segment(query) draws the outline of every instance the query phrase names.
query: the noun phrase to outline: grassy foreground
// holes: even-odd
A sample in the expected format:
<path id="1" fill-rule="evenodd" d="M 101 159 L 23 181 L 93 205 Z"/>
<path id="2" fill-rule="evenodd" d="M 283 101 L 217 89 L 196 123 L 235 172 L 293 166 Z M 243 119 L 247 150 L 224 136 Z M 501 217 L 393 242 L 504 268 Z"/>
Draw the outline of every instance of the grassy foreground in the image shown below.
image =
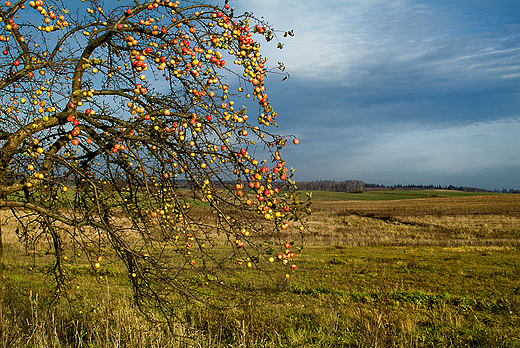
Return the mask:
<path id="1" fill-rule="evenodd" d="M 188 324 L 168 329 L 164 324 L 147 322 L 133 307 L 124 272 L 116 263 L 96 274 L 86 265 L 77 269 L 76 289 L 58 301 L 52 301 L 52 289 L 40 263 L 48 256 L 43 253 L 34 258 L 11 238 L 6 238 L 5 263 L 2 303 L 0 307 L 0 346 L 7 347 L 402 347 L 520 347 L 520 195 L 485 195 L 485 196 L 441 197 L 399 200 L 341 201 L 316 200 L 304 251 L 298 257 L 298 270 L 288 283 L 274 278 L 260 284 L 242 270 L 237 270 L 236 289 L 244 292 L 244 300 L 232 308 L 216 311 L 203 306 L 187 306 L 182 314 Z"/>

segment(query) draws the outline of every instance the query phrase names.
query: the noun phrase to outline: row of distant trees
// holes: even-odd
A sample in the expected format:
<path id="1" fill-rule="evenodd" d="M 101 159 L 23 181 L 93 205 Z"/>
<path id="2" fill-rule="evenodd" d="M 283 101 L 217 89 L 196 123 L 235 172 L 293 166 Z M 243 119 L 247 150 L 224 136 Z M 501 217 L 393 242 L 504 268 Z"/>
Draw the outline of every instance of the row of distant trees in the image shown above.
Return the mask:
<path id="1" fill-rule="evenodd" d="M 346 180 L 342 181 L 328 180 L 317 180 L 313 181 L 305 181 L 297 182 L 297 185 L 300 190 L 317 190 L 322 191 L 345 192 L 353 193 L 366 191 L 385 190 L 449 190 L 469 192 L 486 192 L 509 193 L 520 193 L 520 190 L 514 189 L 496 189 L 492 191 L 473 187 L 448 185 L 447 186 L 437 185 L 430 185 L 410 184 L 404 185 L 400 184 L 392 185 L 385 185 L 372 183 L 368 183 L 358 180 Z"/>
<path id="2" fill-rule="evenodd" d="M 298 189 L 303 190 L 317 190 L 322 191 L 345 192 L 364 192 L 366 185 L 363 181 L 357 180 L 346 180 L 342 181 L 328 180 L 317 180 L 315 181 L 305 181 L 297 182 Z"/>
<path id="3" fill-rule="evenodd" d="M 449 185 L 445 186 L 441 185 L 433 185 L 411 184 L 401 185 L 403 184 L 390 185 L 370 184 L 366 183 L 365 186 L 367 190 L 387 189 L 394 190 L 448 190 L 470 192 L 489 192 L 489 190 L 471 187 L 463 186 L 459 186 Z"/>

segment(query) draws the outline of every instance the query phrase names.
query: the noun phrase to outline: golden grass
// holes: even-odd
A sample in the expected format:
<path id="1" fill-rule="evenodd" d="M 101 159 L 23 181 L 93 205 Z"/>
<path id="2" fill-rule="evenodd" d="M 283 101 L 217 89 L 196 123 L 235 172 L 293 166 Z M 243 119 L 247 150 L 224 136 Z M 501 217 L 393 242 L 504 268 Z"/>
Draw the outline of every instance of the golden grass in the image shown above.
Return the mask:
<path id="1" fill-rule="evenodd" d="M 520 217 L 520 194 L 505 195 L 492 195 L 453 197 L 444 197 L 421 199 L 382 201 L 319 201 L 314 203 L 314 208 L 318 210 L 336 211 L 344 209 L 348 209 L 358 211 L 384 213 L 392 214 L 400 212 L 404 215 L 437 215 L 435 214 L 450 215 L 481 214 L 496 214 Z"/>
<path id="2" fill-rule="evenodd" d="M 483 196 L 430 198 L 426 199 L 413 199 L 390 201 L 318 201 L 313 204 L 314 212 L 309 223 L 307 243 L 311 245 L 460 245 L 495 245 L 518 246 L 520 239 L 520 195 L 487 195 Z"/>

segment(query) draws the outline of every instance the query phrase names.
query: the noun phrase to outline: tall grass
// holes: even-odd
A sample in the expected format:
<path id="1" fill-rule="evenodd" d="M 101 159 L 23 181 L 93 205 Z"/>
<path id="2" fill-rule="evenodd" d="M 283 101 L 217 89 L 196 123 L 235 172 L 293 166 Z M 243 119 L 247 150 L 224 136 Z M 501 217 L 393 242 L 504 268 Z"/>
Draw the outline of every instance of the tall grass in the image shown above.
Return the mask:
<path id="1" fill-rule="evenodd" d="M 306 246 L 297 258 L 297 271 L 289 280 L 261 278 L 243 268 L 234 269 L 235 277 L 229 284 L 239 295 L 234 306 L 218 309 L 196 304 L 185 305 L 179 312 L 177 324 L 167 325 L 158 314 L 148 319 L 141 315 L 132 299 L 124 270 L 116 262 L 105 265 L 103 272 L 95 272 L 87 265 L 77 265 L 76 275 L 67 292 L 58 297 L 44 266 L 44 260 L 53 256 L 41 251 L 35 254 L 24 250 L 13 235 L 14 227 L 5 235 L 4 278 L 1 283 L 0 328 L 0 347 L 511 347 L 520 346 L 520 261 L 519 253 L 520 207 L 518 196 L 486 196 L 485 198 L 459 197 L 391 202 L 314 202 L 315 213 L 310 222 Z"/>

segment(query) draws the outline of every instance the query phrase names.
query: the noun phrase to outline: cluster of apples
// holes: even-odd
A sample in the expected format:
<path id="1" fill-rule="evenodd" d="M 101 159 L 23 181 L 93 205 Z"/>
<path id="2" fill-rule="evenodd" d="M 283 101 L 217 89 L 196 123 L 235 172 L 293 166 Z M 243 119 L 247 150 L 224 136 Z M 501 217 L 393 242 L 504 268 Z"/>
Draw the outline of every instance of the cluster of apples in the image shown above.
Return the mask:
<path id="1" fill-rule="evenodd" d="M 74 145 L 79 145 L 79 141 L 77 137 L 78 136 L 80 132 L 80 128 L 78 127 L 80 124 L 80 122 L 73 113 L 67 117 L 67 121 L 71 123 L 74 127 L 72 131 L 71 131 L 69 135 L 69 139 L 71 139 L 71 143 Z"/>
<path id="2" fill-rule="evenodd" d="M 66 20 L 64 15 L 57 15 L 53 10 L 47 11 L 44 7 L 44 2 L 40 0 L 36 1 L 30 1 L 29 4 L 30 7 L 36 9 L 44 18 L 45 26 L 39 26 L 38 28 L 44 31 L 49 32 L 62 29 L 68 27 L 70 23 Z M 22 10 L 26 6 L 22 5 Z M 50 24 L 54 21 L 54 24 Z"/>
<path id="3" fill-rule="evenodd" d="M 10 32 L 14 29 L 17 29 L 18 27 L 17 22 L 16 24 L 12 18 L 9 18 L 5 27 L 6 30 Z"/>
<path id="4" fill-rule="evenodd" d="M 140 54 L 137 50 L 132 50 L 131 55 L 132 67 L 138 72 L 143 72 L 147 70 L 147 64 L 145 61 L 145 56 Z M 133 37 L 130 37 L 126 40 L 133 39 Z M 129 40 L 128 43 L 132 43 Z M 138 88 L 137 86 L 136 84 L 136 88 Z"/>

